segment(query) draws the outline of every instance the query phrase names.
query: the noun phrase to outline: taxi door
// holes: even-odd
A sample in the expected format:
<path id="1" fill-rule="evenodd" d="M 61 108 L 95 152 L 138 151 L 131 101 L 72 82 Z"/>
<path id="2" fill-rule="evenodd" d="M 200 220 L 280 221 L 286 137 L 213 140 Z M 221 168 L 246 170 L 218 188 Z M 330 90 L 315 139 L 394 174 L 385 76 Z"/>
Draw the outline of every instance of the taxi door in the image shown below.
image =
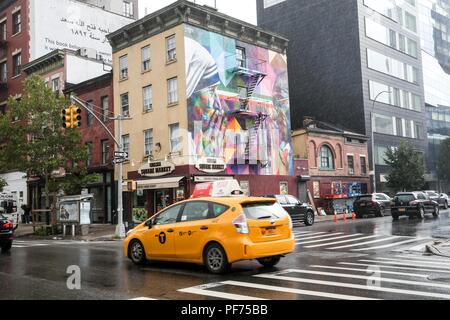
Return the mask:
<path id="1" fill-rule="evenodd" d="M 174 237 L 178 216 L 182 207 L 180 204 L 166 209 L 154 218 L 152 227 L 145 233 L 144 240 L 144 245 L 146 252 L 146 256 L 150 259 L 162 258 L 163 259 L 170 259 L 175 257 L 175 242 Z"/>
<path id="2" fill-rule="evenodd" d="M 213 224 L 211 219 L 209 219 L 210 215 L 210 204 L 205 201 L 195 201 L 186 203 L 181 214 L 180 221 L 177 225 L 175 236 L 176 257 L 181 259 L 192 260 L 200 259 L 202 255 L 203 245 L 206 241 L 211 233 Z"/>

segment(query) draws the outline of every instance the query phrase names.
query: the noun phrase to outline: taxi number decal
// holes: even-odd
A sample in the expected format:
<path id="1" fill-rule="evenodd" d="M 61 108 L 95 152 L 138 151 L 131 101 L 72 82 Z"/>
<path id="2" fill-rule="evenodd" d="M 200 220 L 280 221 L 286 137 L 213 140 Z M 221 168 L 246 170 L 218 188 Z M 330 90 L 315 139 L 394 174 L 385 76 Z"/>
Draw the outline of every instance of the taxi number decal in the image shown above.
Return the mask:
<path id="1" fill-rule="evenodd" d="M 161 232 L 158 237 L 159 238 L 159 242 L 162 244 L 165 244 L 166 242 L 166 234 L 163 232 Z"/>
<path id="2" fill-rule="evenodd" d="M 179 232 L 179 236 L 184 236 L 186 235 L 191 236 L 197 232 L 195 231 L 190 231 L 186 232 Z"/>

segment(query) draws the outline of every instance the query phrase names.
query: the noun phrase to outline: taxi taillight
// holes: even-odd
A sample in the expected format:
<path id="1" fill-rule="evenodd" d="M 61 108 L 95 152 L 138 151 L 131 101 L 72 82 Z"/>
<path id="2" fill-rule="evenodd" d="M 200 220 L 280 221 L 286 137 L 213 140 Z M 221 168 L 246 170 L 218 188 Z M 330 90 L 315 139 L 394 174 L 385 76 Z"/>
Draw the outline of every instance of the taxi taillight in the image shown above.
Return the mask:
<path id="1" fill-rule="evenodd" d="M 235 219 L 232 222 L 238 233 L 243 234 L 249 234 L 249 229 L 246 216 L 244 215 L 246 214 L 241 214 Z"/>

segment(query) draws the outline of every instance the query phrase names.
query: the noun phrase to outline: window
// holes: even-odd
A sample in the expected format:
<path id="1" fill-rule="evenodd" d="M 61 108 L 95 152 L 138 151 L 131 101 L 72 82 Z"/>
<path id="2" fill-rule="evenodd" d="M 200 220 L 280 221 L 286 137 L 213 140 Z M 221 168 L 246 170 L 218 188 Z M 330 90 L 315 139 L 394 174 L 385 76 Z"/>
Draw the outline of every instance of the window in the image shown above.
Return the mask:
<path id="1" fill-rule="evenodd" d="M 186 222 L 193 221 L 204 220 L 208 219 L 209 215 L 209 203 L 205 202 L 190 202 L 186 204 L 185 204 L 181 218 L 181 222 Z"/>
<path id="2" fill-rule="evenodd" d="M 90 113 L 93 112 L 93 101 L 91 100 L 86 102 L 86 108 L 91 111 L 91 112 L 87 112 L 87 118 L 86 116 L 87 122 L 87 126 L 90 127 L 92 126 L 94 118 L 92 114 Z"/>
<path id="3" fill-rule="evenodd" d="M 297 205 L 299 204 L 299 200 L 292 196 L 288 195 L 286 195 L 286 198 L 288 202 L 288 204 L 293 205 Z"/>
<path id="4" fill-rule="evenodd" d="M 401 118 L 396 118 L 396 130 L 397 136 L 404 136 L 403 129 L 403 122 Z"/>
<path id="5" fill-rule="evenodd" d="M 405 137 L 412 138 L 412 128 L 411 121 L 407 120 L 405 122 Z"/>
<path id="6" fill-rule="evenodd" d="M 176 42 L 175 35 L 173 35 L 167 38 L 166 37 L 167 56 L 167 60 L 168 62 L 175 61 L 176 59 Z"/>
<path id="7" fill-rule="evenodd" d="M 60 89 L 60 81 L 59 76 L 58 78 L 52 79 L 52 91 L 55 93 L 59 93 Z"/>
<path id="8" fill-rule="evenodd" d="M 405 36 L 400 34 L 399 37 L 399 50 L 403 52 L 407 51 L 406 50 L 406 38 Z"/>
<path id="9" fill-rule="evenodd" d="M 123 12 L 124 16 L 129 17 L 133 17 L 134 15 L 134 10 L 133 3 L 128 1 L 123 1 Z"/>
<path id="10" fill-rule="evenodd" d="M 246 68 L 246 53 L 245 48 L 240 47 L 236 47 L 236 63 L 237 67 L 244 68 Z"/>
<path id="11" fill-rule="evenodd" d="M 418 46 L 417 42 L 408 38 L 407 43 L 407 53 L 412 56 L 417 58 L 418 56 Z"/>
<path id="12" fill-rule="evenodd" d="M 420 112 L 422 109 L 422 101 L 421 96 L 414 94 L 412 94 L 412 109 Z"/>
<path id="13" fill-rule="evenodd" d="M 107 96 L 105 96 L 101 98 L 102 110 L 102 120 L 103 122 L 107 122 L 109 119 L 109 97 Z"/>
<path id="14" fill-rule="evenodd" d="M 392 76 L 409 82 L 417 84 L 418 82 L 418 69 L 405 63 L 399 61 L 395 59 L 388 57 L 383 54 L 374 51 L 370 49 L 367 49 L 368 63 L 369 68 Z"/>
<path id="15" fill-rule="evenodd" d="M 352 155 L 348 155 L 347 157 L 348 165 L 348 171 L 349 175 L 353 175 L 355 174 L 354 157 Z"/>
<path id="16" fill-rule="evenodd" d="M 361 171 L 361 175 L 366 175 L 367 173 L 367 168 L 366 157 L 362 156 L 360 158 Z"/>
<path id="17" fill-rule="evenodd" d="M 385 134 L 393 135 L 394 131 L 393 130 L 393 121 L 392 117 L 375 114 L 374 115 L 374 131 L 378 133 Z"/>
<path id="18" fill-rule="evenodd" d="M 19 53 L 13 56 L 13 77 L 20 75 L 21 71 L 21 53 Z"/>
<path id="19" fill-rule="evenodd" d="M 128 117 L 130 115 L 129 110 L 129 100 L 128 93 L 126 93 L 121 95 L 121 105 L 122 115 L 126 117 Z"/>
<path id="20" fill-rule="evenodd" d="M 143 72 L 150 70 L 150 46 L 146 46 L 141 49 L 141 68 Z"/>
<path id="21" fill-rule="evenodd" d="M 89 168 L 92 164 L 93 148 L 92 142 L 88 142 L 86 143 L 87 151 L 87 165 Z"/>
<path id="22" fill-rule="evenodd" d="M 0 40 L 6 40 L 7 38 L 7 22 L 6 20 L 0 23 Z"/>
<path id="23" fill-rule="evenodd" d="M 177 205 L 166 210 L 159 214 L 154 220 L 153 224 L 156 225 L 162 225 L 176 223 L 179 213 L 180 213 L 181 205 Z"/>
<path id="24" fill-rule="evenodd" d="M 287 0 L 264 0 L 264 9 L 268 8 L 275 5 L 286 1 Z"/>
<path id="25" fill-rule="evenodd" d="M 148 112 L 152 111 L 152 86 L 150 85 L 143 88 L 143 108 L 144 112 Z"/>
<path id="26" fill-rule="evenodd" d="M 182 150 L 181 139 L 179 124 L 177 123 L 175 124 L 169 125 L 170 139 L 170 146 L 171 152 L 179 152 Z"/>
<path id="27" fill-rule="evenodd" d="M 419 123 L 414 123 L 414 138 L 419 139 L 423 138 L 422 137 L 422 125 Z"/>
<path id="28" fill-rule="evenodd" d="M 119 73 L 120 80 L 123 80 L 128 78 L 128 57 L 129 56 L 125 55 L 119 58 L 119 62 L 120 74 Z"/>
<path id="29" fill-rule="evenodd" d="M 102 153 L 102 164 L 106 164 L 108 163 L 109 155 L 109 140 L 103 140 L 101 141 Z"/>
<path id="30" fill-rule="evenodd" d="M 322 146 L 320 152 L 320 159 L 321 169 L 324 170 L 333 170 L 334 168 L 333 154 L 329 146 Z"/>
<path id="31" fill-rule="evenodd" d="M 145 156 L 147 156 L 152 155 L 153 151 L 153 130 L 151 129 L 144 131 L 144 150 Z"/>
<path id="32" fill-rule="evenodd" d="M 415 33 L 417 32 L 417 20 L 415 16 L 406 11 L 405 12 L 405 27 L 411 31 Z"/>
<path id="33" fill-rule="evenodd" d="M 172 78 L 167 81 L 168 91 L 168 103 L 169 105 L 174 104 L 178 102 L 178 85 L 177 78 Z"/>
<path id="34" fill-rule="evenodd" d="M 0 63 L 0 82 L 5 83 L 7 82 L 7 61 Z"/>
<path id="35" fill-rule="evenodd" d="M 17 34 L 17 33 L 21 32 L 21 13 L 19 10 L 12 15 L 13 23 L 13 35 Z"/>
<path id="36" fill-rule="evenodd" d="M 230 207 L 221 204 L 213 203 L 212 204 L 212 217 L 215 218 L 219 217 L 221 215 L 226 212 L 229 208 Z"/>
<path id="37" fill-rule="evenodd" d="M 376 145 L 375 148 L 375 164 L 378 165 L 386 165 L 385 158 L 386 158 L 386 154 L 388 150 L 388 147 L 384 146 Z"/>
<path id="38" fill-rule="evenodd" d="M 130 137 L 127 133 L 127 135 L 123 135 L 122 138 L 122 144 L 123 152 L 129 153 L 130 147 Z"/>

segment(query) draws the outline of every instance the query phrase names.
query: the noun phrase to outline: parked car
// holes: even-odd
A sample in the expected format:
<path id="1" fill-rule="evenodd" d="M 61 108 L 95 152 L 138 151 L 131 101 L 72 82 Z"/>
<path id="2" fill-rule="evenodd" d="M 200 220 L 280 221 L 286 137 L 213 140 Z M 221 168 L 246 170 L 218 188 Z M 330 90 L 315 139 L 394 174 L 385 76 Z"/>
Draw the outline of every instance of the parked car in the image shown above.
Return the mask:
<path id="1" fill-rule="evenodd" d="M 5 216 L 1 214 L 0 215 L 0 246 L 2 251 L 8 251 L 11 249 L 13 240 L 14 228 L 13 222 L 12 222 Z"/>
<path id="2" fill-rule="evenodd" d="M 391 211 L 391 205 L 392 199 L 387 195 L 383 193 L 375 193 L 373 194 L 369 194 L 358 196 L 353 205 L 355 213 L 357 218 L 361 218 L 365 215 L 374 215 L 378 217 L 384 217 L 387 213 Z"/>
<path id="3" fill-rule="evenodd" d="M 448 209 L 449 207 L 449 199 L 448 195 L 444 194 L 440 194 L 435 191 L 431 190 L 426 190 L 428 191 L 424 191 L 429 197 L 430 199 L 435 201 L 438 202 L 441 207 L 444 207 L 444 209 Z"/>
<path id="4" fill-rule="evenodd" d="M 269 195 L 265 197 L 271 198 L 275 198 L 280 205 L 289 213 L 294 224 L 304 223 L 307 226 L 312 226 L 315 221 L 315 215 L 312 206 L 306 203 L 303 203 L 295 197 L 290 195 Z"/>
<path id="5" fill-rule="evenodd" d="M 404 193 L 399 193 L 394 197 L 393 202 L 391 209 L 392 216 L 394 220 L 398 220 L 400 216 L 406 215 L 411 218 L 416 217 L 423 219 L 427 213 L 433 214 L 434 217 L 438 217 L 440 212 L 439 209 L 439 204 L 435 201 L 430 199 L 425 193 L 421 192 L 402 192 Z"/>

